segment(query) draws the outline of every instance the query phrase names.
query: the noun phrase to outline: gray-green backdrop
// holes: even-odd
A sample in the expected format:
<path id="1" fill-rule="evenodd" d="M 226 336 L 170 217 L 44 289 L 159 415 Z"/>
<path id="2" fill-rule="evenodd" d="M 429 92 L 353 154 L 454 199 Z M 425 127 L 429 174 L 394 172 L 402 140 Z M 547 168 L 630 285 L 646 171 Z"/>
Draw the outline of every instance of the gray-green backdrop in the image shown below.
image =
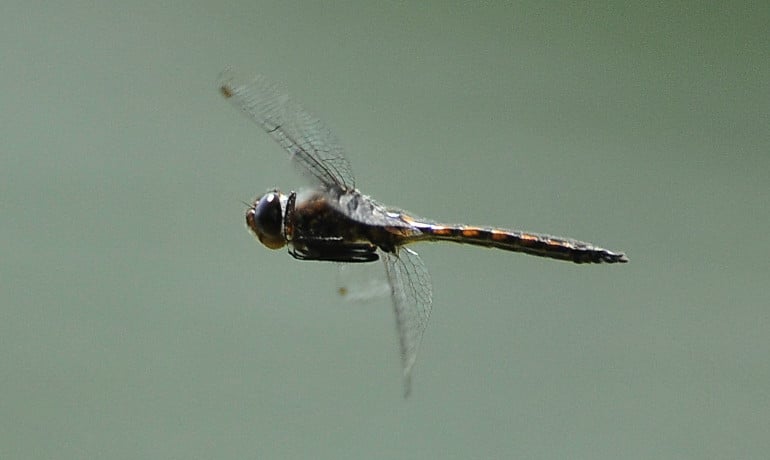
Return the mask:
<path id="1" fill-rule="evenodd" d="M 659 459 L 766 458 L 770 449 L 770 168 L 769 7 L 761 2 L 659 2 L 626 7 L 625 2 L 205 2 L 10 2 L 0 10 L 0 459 L 487 458 Z M 221 98 L 216 86 L 218 72 L 231 64 L 243 74 L 264 73 L 285 86 L 331 126 L 346 146 L 361 189 L 383 201 L 438 220 L 505 226 L 580 238 L 629 253 L 630 265 L 582 266 L 450 244 L 417 247 L 433 275 L 436 307 L 417 362 L 412 398 L 402 400 L 397 338 L 388 299 L 350 305 L 336 294 L 334 265 L 302 263 L 262 247 L 244 230 L 244 202 L 277 185 L 286 191 L 302 186 L 279 147 Z"/>

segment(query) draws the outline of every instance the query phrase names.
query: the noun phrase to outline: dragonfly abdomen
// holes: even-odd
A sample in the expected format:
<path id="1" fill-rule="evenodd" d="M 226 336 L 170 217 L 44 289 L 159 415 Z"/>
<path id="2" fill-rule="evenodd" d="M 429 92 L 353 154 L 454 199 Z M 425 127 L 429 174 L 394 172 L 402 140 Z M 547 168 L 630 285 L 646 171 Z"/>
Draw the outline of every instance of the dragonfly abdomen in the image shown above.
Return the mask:
<path id="1" fill-rule="evenodd" d="M 467 226 L 441 225 L 431 224 L 419 227 L 423 233 L 421 240 L 436 241 L 449 241 L 524 253 L 536 256 L 568 261 L 580 264 L 585 263 L 624 263 L 628 261 L 624 253 L 618 253 L 584 242 L 542 234 L 506 230 L 502 229 Z"/>

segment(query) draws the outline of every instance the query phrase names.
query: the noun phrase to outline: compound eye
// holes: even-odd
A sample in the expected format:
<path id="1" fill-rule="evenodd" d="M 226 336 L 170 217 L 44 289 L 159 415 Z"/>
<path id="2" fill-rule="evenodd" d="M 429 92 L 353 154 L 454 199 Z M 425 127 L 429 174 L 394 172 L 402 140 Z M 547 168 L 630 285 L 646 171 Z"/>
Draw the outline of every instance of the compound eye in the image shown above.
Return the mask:
<path id="1" fill-rule="evenodd" d="M 247 210 L 246 217 L 247 225 L 251 231 L 255 234 L 261 243 L 271 249 L 277 249 L 285 245 L 285 239 L 283 235 L 283 219 L 280 201 L 278 193 L 274 192 L 270 192 L 261 197 L 251 208 Z"/>

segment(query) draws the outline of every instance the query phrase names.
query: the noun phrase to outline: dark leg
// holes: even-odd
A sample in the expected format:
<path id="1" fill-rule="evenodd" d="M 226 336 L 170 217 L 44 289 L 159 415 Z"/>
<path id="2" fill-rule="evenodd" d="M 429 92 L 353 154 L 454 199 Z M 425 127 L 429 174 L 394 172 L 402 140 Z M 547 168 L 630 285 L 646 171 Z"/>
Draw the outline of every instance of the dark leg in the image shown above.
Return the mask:
<path id="1" fill-rule="evenodd" d="M 299 260 L 309 260 L 342 262 L 353 263 L 372 262 L 379 259 L 376 246 L 368 243 L 343 243 L 337 239 L 304 239 L 294 240 L 290 246 L 289 253 L 295 258 Z"/>

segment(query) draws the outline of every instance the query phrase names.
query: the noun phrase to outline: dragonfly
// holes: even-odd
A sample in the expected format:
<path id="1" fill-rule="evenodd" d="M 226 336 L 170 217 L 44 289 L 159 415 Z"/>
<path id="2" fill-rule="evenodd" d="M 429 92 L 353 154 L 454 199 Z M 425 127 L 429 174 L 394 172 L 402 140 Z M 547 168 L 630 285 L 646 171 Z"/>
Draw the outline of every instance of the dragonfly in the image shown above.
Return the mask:
<path id="1" fill-rule="evenodd" d="M 220 93 L 267 133 L 288 153 L 292 163 L 313 186 L 303 191 L 284 194 L 276 187 L 254 200 L 245 213 L 246 226 L 265 247 L 272 249 L 288 248 L 289 255 L 299 260 L 350 263 L 383 263 L 389 287 L 398 334 L 405 397 L 410 394 L 412 374 L 421 342 L 431 314 L 433 293 L 430 275 L 419 255 L 410 247 L 413 243 L 444 241 L 494 248 L 580 264 L 625 263 L 629 260 L 624 253 L 611 251 L 586 242 L 543 234 L 491 227 L 438 223 L 380 203 L 357 189 L 351 166 L 339 141 L 327 126 L 290 97 L 284 88 L 261 75 L 249 80 L 240 78 L 230 69 L 220 75 Z"/>

